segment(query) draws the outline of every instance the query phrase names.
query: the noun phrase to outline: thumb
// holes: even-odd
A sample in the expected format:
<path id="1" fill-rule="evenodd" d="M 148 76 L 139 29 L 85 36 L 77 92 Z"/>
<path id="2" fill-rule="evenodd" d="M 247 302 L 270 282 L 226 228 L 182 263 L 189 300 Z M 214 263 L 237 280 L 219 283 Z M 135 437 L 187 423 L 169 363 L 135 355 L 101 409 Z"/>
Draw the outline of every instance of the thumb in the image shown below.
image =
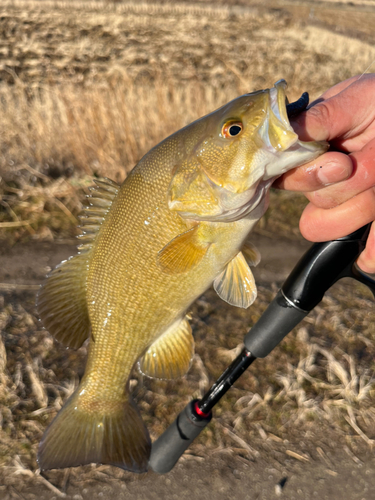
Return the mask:
<path id="1" fill-rule="evenodd" d="M 312 107 L 305 112 L 300 114 L 291 124 L 293 128 L 301 140 L 313 140 L 317 141 L 324 140 L 331 141 L 335 139 L 345 139 L 356 135 L 365 129 L 374 118 L 369 107 L 369 94 L 373 92 L 375 82 L 374 75 L 367 75 L 362 78 L 357 77 L 353 82 L 335 95 L 329 96 L 329 91 L 321 96 Z"/>

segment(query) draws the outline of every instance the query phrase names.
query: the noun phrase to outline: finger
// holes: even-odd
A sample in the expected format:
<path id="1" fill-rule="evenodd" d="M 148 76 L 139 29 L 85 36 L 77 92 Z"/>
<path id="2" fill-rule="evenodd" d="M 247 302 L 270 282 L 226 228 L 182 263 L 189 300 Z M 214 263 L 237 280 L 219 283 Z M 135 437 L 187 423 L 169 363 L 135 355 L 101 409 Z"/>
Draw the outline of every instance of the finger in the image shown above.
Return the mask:
<path id="1" fill-rule="evenodd" d="M 356 75 L 333 86 L 323 93 L 320 98 L 310 103 L 309 107 L 310 107 L 316 104 L 321 98 L 325 99 L 325 100 L 338 94 L 344 90 L 359 79 L 364 77 L 362 76 L 364 75 Z"/>
<path id="2" fill-rule="evenodd" d="M 354 136 L 367 128 L 370 123 L 374 120 L 375 111 L 369 108 L 369 97 L 372 93 L 375 80 L 375 76 L 367 75 L 352 82 L 339 93 L 330 97 L 322 96 L 322 101 L 316 104 L 305 112 L 297 116 L 291 123 L 293 128 L 302 140 L 326 140 L 331 141 L 338 138 L 346 139 L 348 137 Z"/>
<path id="3" fill-rule="evenodd" d="M 357 261 L 358 266 L 366 273 L 375 273 L 375 226 L 373 222 L 371 227 L 366 244 L 365 250 L 361 254 Z"/>
<path id="4" fill-rule="evenodd" d="M 306 194 L 307 198 L 316 206 L 322 208 L 331 208 L 343 203 L 362 192 L 366 191 L 373 186 L 375 186 L 375 138 L 361 151 L 347 156 L 348 161 L 350 161 L 353 167 L 352 175 L 346 180 L 340 183 L 329 186 L 311 193 Z M 324 168 L 322 172 L 324 175 Z"/>
<path id="5" fill-rule="evenodd" d="M 272 187 L 293 191 L 308 192 L 319 190 L 334 183 L 343 181 L 349 178 L 353 171 L 353 164 L 351 158 L 346 154 L 335 152 L 328 152 L 321 156 L 317 159 L 298 168 L 291 170 L 276 180 Z"/>
<path id="6" fill-rule="evenodd" d="M 375 220 L 375 192 L 373 188 L 372 188 L 350 199 L 344 203 L 334 208 L 326 209 L 317 207 L 311 203 L 307 205 L 300 219 L 300 229 L 301 233 L 307 240 L 314 241 L 326 241 L 344 236 Z"/>

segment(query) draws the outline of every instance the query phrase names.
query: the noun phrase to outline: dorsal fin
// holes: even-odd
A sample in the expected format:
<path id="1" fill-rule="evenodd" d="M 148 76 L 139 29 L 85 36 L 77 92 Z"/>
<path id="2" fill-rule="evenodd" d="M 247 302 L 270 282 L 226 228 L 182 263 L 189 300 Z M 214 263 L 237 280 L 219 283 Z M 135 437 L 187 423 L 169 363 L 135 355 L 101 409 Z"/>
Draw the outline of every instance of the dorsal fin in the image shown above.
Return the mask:
<path id="1" fill-rule="evenodd" d="M 82 235 L 78 235 L 80 242 L 78 249 L 80 253 L 87 251 L 91 249 L 93 240 L 95 239 L 96 235 L 118 192 L 120 187 L 117 183 L 107 178 L 100 179 L 102 180 L 95 179 L 94 181 L 96 185 L 89 188 L 90 193 L 87 198 L 89 204 L 90 205 L 84 208 L 84 215 L 79 217 L 81 224 Z"/>
<path id="2" fill-rule="evenodd" d="M 86 296 L 86 281 L 90 249 L 98 231 L 119 189 L 119 185 L 108 179 L 95 180 L 96 186 L 90 188 L 90 194 L 88 200 L 90 206 L 85 209 L 85 215 L 81 217 L 82 233 L 79 237 L 81 245 L 78 247 L 79 253 L 75 256 L 57 266 L 50 274 L 38 293 L 37 304 L 38 312 L 44 326 L 56 339 L 68 347 L 79 348 L 90 334 L 90 324 Z"/>

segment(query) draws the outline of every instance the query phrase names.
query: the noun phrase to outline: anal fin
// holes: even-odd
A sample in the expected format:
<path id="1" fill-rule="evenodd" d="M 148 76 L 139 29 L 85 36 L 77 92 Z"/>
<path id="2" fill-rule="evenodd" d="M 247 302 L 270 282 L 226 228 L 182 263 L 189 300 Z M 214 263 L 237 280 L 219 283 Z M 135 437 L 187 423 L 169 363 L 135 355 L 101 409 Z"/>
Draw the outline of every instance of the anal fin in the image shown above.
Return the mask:
<path id="1" fill-rule="evenodd" d="M 139 370 L 144 374 L 152 378 L 167 379 L 173 379 L 181 377 L 185 375 L 189 369 L 194 352 L 194 341 L 191 330 L 191 326 L 186 318 L 175 323 L 164 332 L 147 350 L 138 363 Z"/>
<path id="2" fill-rule="evenodd" d="M 226 267 L 214 281 L 214 289 L 222 299 L 232 305 L 243 308 L 249 307 L 254 301 L 257 295 L 257 291 L 254 278 L 252 273 L 242 253 L 240 251 L 233 260 L 228 263 Z"/>

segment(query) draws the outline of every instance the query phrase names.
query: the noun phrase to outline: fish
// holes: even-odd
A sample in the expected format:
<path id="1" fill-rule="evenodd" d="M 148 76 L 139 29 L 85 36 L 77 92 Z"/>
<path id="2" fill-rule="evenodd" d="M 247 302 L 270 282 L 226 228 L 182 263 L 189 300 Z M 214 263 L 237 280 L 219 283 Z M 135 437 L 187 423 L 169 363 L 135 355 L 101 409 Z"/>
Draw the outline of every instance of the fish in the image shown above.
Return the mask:
<path id="1" fill-rule="evenodd" d="M 219 296 L 232 305 L 247 309 L 256 299 L 256 286 L 250 266 L 259 262 L 259 252 L 251 245 L 242 251 L 250 232 L 268 208 L 269 189 L 273 181 L 283 173 L 316 158 L 327 150 L 327 142 L 302 142 L 289 123 L 286 107 L 286 82 L 280 79 L 272 88 L 245 94 L 171 135 L 148 152 L 131 171 L 121 186 L 109 179 L 99 179 L 91 190 L 81 223 L 82 230 L 78 254 L 57 266 L 47 278 L 38 293 L 37 307 L 43 326 L 60 342 L 69 348 L 78 348 L 89 338 L 87 364 L 79 386 L 66 402 L 46 430 L 39 445 L 38 462 L 41 470 L 79 466 L 90 463 L 108 464 L 139 473 L 147 471 L 151 447 L 150 437 L 129 391 L 129 379 L 134 366 L 145 376 L 162 379 L 174 379 L 184 376 L 190 367 L 194 352 L 194 342 L 187 312 L 192 303 L 213 284 Z"/>

